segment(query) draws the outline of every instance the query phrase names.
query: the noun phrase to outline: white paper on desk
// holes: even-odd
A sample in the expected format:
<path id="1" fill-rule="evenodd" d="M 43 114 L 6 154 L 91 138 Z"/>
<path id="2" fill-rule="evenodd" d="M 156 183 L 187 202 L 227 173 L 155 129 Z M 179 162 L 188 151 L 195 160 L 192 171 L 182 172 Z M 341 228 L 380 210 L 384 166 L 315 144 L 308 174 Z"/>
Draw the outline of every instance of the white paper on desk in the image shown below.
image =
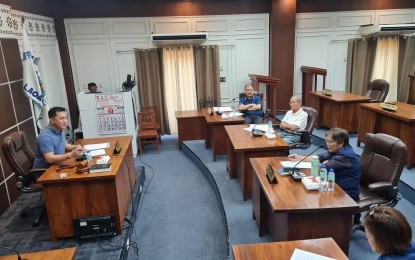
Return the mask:
<path id="1" fill-rule="evenodd" d="M 324 256 L 306 251 L 299 249 L 296 248 L 294 251 L 293 255 L 291 256 L 290 260 L 335 260 L 335 259 Z"/>
<path id="2" fill-rule="evenodd" d="M 268 124 L 250 124 L 250 127 L 248 128 L 250 132 L 254 127 L 257 130 L 262 130 L 260 131 L 268 132 Z"/>
<path id="3" fill-rule="evenodd" d="M 104 155 L 106 154 L 104 149 L 98 149 L 96 150 L 91 150 L 90 152 L 92 156 L 93 157 L 97 156 Z"/>
<path id="4" fill-rule="evenodd" d="M 97 144 L 88 144 L 83 147 L 87 150 L 91 150 L 89 151 L 95 150 L 109 148 L 109 143 L 101 143 Z"/>
<path id="5" fill-rule="evenodd" d="M 293 168 L 295 166 L 297 167 L 295 168 L 304 168 L 311 169 L 311 162 L 302 162 L 300 163 L 296 166 L 296 164 L 299 162 L 295 161 L 281 161 L 281 165 L 284 167 Z"/>
<path id="6" fill-rule="evenodd" d="M 218 112 L 231 112 L 234 110 L 229 106 L 225 107 L 213 107 L 214 110 Z"/>

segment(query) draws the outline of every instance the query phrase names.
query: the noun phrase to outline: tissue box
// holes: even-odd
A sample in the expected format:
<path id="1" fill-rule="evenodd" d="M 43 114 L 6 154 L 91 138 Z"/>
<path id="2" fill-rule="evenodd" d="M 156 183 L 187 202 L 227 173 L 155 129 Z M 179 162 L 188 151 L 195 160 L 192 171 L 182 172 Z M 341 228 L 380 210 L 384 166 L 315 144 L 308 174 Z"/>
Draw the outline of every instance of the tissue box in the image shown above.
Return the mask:
<path id="1" fill-rule="evenodd" d="M 276 134 L 274 134 L 266 133 L 265 135 L 267 139 L 275 139 L 276 138 Z"/>
<path id="2" fill-rule="evenodd" d="M 97 160 L 96 164 L 107 164 L 109 162 L 110 158 L 109 156 L 100 156 Z"/>
<path id="3" fill-rule="evenodd" d="M 318 177 L 308 176 L 302 178 L 302 182 L 306 189 L 309 190 L 318 190 L 319 188 L 319 179 Z"/>

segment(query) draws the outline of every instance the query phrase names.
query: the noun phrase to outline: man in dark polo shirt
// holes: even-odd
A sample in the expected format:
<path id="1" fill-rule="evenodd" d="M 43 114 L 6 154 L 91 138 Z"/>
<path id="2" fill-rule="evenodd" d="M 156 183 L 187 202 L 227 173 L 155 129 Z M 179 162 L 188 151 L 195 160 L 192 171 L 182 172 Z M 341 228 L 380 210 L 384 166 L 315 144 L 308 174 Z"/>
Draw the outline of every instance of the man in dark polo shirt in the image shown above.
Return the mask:
<path id="1" fill-rule="evenodd" d="M 49 125 L 41 131 L 36 142 L 36 146 L 34 168 L 48 168 L 52 164 L 60 163 L 68 159 L 76 157 L 83 154 L 83 148 L 79 145 L 71 145 L 66 142 L 65 133 L 67 126 L 67 116 L 66 109 L 61 107 L 53 107 L 48 111 Z"/>
<path id="2" fill-rule="evenodd" d="M 254 95 L 254 91 L 252 85 L 248 84 L 245 87 L 245 97 L 240 98 L 240 102 L 239 109 L 244 115 L 245 123 L 250 124 L 258 124 L 263 122 L 263 118 L 262 117 L 263 113 L 261 105 L 262 103 L 261 97 L 257 95 Z"/>

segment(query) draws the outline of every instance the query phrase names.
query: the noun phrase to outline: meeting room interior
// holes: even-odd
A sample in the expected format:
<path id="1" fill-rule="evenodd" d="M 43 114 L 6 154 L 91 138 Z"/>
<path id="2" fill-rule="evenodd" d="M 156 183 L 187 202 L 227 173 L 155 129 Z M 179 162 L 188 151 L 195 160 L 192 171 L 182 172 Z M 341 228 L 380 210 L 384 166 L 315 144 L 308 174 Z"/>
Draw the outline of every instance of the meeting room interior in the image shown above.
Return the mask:
<path id="1" fill-rule="evenodd" d="M 376 207 L 382 205 L 396 209 L 404 215 L 415 235 L 415 6 L 415 1 L 402 0 L 52 0 L 0 0 L 0 141 L 0 225 L 3 235 L 0 239 L 0 259 L 234 259 L 376 259 L 389 252 L 376 250 L 369 242 L 366 223 Z M 38 135 L 54 121 L 46 114 L 52 107 L 63 107 L 67 114 L 67 127 L 60 132 L 67 143 L 83 147 L 76 158 L 68 152 L 66 161 L 53 164 L 44 169 L 34 168 L 34 154 L 38 152 Z M 352 196 L 341 182 L 342 175 L 333 175 L 334 185 L 330 191 L 324 189 L 324 166 L 337 157 L 345 146 L 349 147 L 360 165 L 358 198 Z M 283 137 L 283 118 L 294 110 L 291 102 L 298 102 L 301 110 L 307 114 L 307 126 L 289 132 L 300 138 L 294 144 Z M 240 104 L 260 100 L 259 118 L 262 123 L 248 124 Z M 347 140 L 333 153 L 330 139 L 333 127 L 347 130 Z M 415 259 L 415 243 L 410 244 L 403 259 Z M 331 154 L 329 160 L 315 164 L 313 155 Z M 247 86 L 253 86 L 253 98 L 245 91 Z M 305 159 L 291 161 L 293 154 Z"/>

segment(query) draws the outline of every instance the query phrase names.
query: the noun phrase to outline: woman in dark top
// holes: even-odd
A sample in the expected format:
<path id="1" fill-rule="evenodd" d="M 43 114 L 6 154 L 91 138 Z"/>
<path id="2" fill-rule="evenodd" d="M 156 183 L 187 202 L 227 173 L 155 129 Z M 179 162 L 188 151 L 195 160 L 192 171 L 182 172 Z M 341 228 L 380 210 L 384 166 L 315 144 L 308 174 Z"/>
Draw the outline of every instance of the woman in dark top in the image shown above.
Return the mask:
<path id="1" fill-rule="evenodd" d="M 326 141 L 328 152 L 318 155 L 320 163 L 327 165 L 327 171 L 334 168 L 335 176 L 335 181 L 350 197 L 356 201 L 359 199 L 360 190 L 359 189 L 361 175 L 360 162 L 360 158 L 355 153 L 349 142 L 349 136 L 347 130 L 339 128 L 333 128 L 326 132 Z M 294 154 L 288 156 L 291 161 L 298 161 L 304 158 L 306 156 L 301 156 Z M 355 224 L 360 224 L 360 214 L 356 214 L 354 219 Z M 310 157 L 305 159 L 310 162 L 311 158 Z"/>
<path id="2" fill-rule="evenodd" d="M 415 243 L 412 243 L 412 229 L 404 215 L 396 209 L 386 206 L 377 206 L 368 211 L 365 217 L 365 228 L 369 243 L 374 252 L 381 254 L 378 260 L 386 260 L 415 259 Z"/>

